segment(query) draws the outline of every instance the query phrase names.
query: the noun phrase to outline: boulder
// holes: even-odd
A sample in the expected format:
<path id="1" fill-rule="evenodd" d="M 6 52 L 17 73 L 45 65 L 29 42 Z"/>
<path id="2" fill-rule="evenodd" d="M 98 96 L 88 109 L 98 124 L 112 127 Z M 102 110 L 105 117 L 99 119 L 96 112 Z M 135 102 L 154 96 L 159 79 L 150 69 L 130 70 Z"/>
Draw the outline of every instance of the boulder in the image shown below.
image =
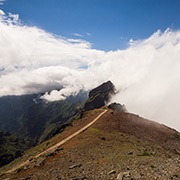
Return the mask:
<path id="1" fill-rule="evenodd" d="M 121 105 L 120 103 L 114 103 L 116 102 L 112 103 L 109 105 L 108 104 L 108 108 L 114 110 L 123 112 L 127 112 L 125 105 Z"/>

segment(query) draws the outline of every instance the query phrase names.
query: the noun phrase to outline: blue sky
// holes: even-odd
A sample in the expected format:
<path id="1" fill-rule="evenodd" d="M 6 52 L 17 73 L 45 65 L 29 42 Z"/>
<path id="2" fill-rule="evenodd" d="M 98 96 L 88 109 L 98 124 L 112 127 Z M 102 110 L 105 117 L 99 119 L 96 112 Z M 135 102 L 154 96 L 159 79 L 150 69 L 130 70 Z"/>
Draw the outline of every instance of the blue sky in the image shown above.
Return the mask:
<path id="1" fill-rule="evenodd" d="M 159 29 L 163 31 L 168 27 L 175 30 L 180 28 L 180 0 L 50 0 L 6 0 L 0 8 L 6 12 L 10 12 L 14 14 L 19 14 L 20 18 L 24 24 L 38 27 L 52 33 L 70 38 L 81 38 L 91 42 L 94 48 L 108 51 L 109 50 L 113 50 L 126 48 L 130 39 L 143 39 L 148 37 Z M 80 34 L 84 37 L 72 35 L 74 34 L 72 33 Z"/>

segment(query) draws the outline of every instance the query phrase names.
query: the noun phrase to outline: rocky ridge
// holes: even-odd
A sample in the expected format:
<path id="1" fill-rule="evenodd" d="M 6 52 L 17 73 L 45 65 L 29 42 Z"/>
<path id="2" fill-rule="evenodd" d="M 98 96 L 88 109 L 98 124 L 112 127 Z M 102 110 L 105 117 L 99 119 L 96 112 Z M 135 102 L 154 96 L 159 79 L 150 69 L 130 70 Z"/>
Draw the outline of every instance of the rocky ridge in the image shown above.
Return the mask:
<path id="1" fill-rule="evenodd" d="M 87 101 L 85 106 L 88 111 L 84 111 L 80 119 L 73 121 L 72 126 L 66 127 L 64 131 L 54 137 L 47 142 L 45 142 L 43 146 L 35 147 L 40 152 L 69 136 L 90 122 L 106 109 L 107 111 L 98 121 L 89 128 L 85 130 L 80 134 L 58 148 L 47 154 L 33 159 L 29 157 L 29 164 L 17 170 L 16 173 L 7 175 L 2 175 L 1 178 L 20 179 L 36 179 L 41 180 L 45 179 L 54 180 L 82 180 L 86 179 L 93 180 L 149 180 L 157 179 L 160 180 L 172 179 L 176 180 L 180 179 L 180 133 L 170 128 L 156 122 L 150 121 L 133 114 L 127 112 L 124 106 L 117 103 L 113 103 L 108 107 L 104 106 L 106 102 L 103 98 L 104 96 L 106 100 L 109 100 L 110 96 L 114 91 L 114 87 L 110 85 L 112 82 L 108 82 L 111 88 L 107 91 L 102 88 L 103 85 L 90 92 L 89 97 L 90 101 Z M 103 91 L 105 95 L 100 96 L 101 91 Z M 101 103 L 97 103 L 99 98 Z M 88 108 L 94 108 L 93 110 L 89 110 Z M 28 154 L 32 154 L 31 149 Z M 97 109 L 100 105 L 102 108 Z M 0 170 L 1 173 L 5 170 Z"/>
<path id="2" fill-rule="evenodd" d="M 174 179 L 178 180 L 180 177 L 180 146 L 179 133 L 163 125 L 149 121 L 139 117 L 139 116 L 120 111 L 108 110 L 94 125 L 70 141 L 49 154 L 48 154 L 37 159 L 30 159 L 30 164 L 18 170 L 18 172 L 10 176 L 10 179 L 37 179 L 41 180 L 45 179 L 62 180 L 77 179 L 81 180 L 84 179 L 95 180 L 99 179 L 101 180 L 120 179 L 129 180 L 158 179 L 163 180 L 170 179 Z M 62 139 L 68 135 L 66 134 L 71 134 L 82 125 L 90 121 L 90 119 L 96 117 L 102 110 L 98 109 L 92 111 L 86 112 L 81 119 L 74 122 L 73 126 L 69 127 L 62 132 L 58 139 Z"/>

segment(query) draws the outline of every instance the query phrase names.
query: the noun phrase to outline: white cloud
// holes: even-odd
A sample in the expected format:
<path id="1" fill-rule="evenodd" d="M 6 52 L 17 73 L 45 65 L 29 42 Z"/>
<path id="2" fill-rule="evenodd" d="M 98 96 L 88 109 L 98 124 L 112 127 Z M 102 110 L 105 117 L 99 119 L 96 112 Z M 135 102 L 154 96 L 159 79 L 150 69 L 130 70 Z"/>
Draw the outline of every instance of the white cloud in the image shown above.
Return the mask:
<path id="1" fill-rule="evenodd" d="M 134 46 L 132 45 L 136 42 L 132 39 L 129 40 L 129 45 Z"/>
<path id="2" fill-rule="evenodd" d="M 3 12 L 0 8 L 0 15 L 3 16 L 5 15 L 4 10 Z"/>
<path id="3" fill-rule="evenodd" d="M 88 42 L 84 40 L 80 39 L 67 39 L 67 41 L 71 43 L 74 43 L 79 44 L 77 43 L 82 44 L 83 44 L 84 47 L 89 48 L 91 48 L 91 44 Z M 85 45 L 86 46 L 84 46 L 84 45 Z"/>
<path id="4" fill-rule="evenodd" d="M 20 25 L 19 19 L 19 15 L 17 14 L 8 13 L 8 15 L 4 14 L 6 13 L 0 9 L 0 22 L 7 25 L 8 23 L 8 25 L 15 24 L 17 25 L 18 23 Z"/>
<path id="5" fill-rule="evenodd" d="M 8 13 L 9 17 L 13 19 L 13 21 L 17 22 L 19 19 L 19 15 L 17 14 Z"/>
<path id="6" fill-rule="evenodd" d="M 55 36 L 36 27 L 23 26 L 18 20 L 18 16 L 7 15 L 0 13 L 0 82 L 1 86 L 0 91 L 0 96 L 9 95 L 16 95 L 51 91 L 51 93 L 46 93 L 42 98 L 51 101 L 64 99 L 70 95 L 76 94 L 81 90 L 89 90 L 95 87 L 104 81 L 111 80 L 121 92 L 112 99 L 126 105 L 128 110 L 141 115 L 147 118 L 161 122 L 180 130 L 179 112 L 180 102 L 180 80 L 180 31 L 172 31 L 169 29 L 163 33 L 158 31 L 148 38 L 143 40 L 135 41 L 125 50 L 110 51 L 108 52 L 92 49 L 90 43 L 86 41 L 78 39 L 68 39 Z M 61 89 L 59 92 L 57 89 Z"/>
<path id="7" fill-rule="evenodd" d="M 0 0 L 0 5 L 3 5 L 5 0 Z"/>
<path id="8" fill-rule="evenodd" d="M 91 36 L 91 33 L 86 33 L 86 35 Z"/>
<path id="9" fill-rule="evenodd" d="M 79 37 L 83 37 L 83 35 L 78 33 L 72 33 L 73 35 Z"/>

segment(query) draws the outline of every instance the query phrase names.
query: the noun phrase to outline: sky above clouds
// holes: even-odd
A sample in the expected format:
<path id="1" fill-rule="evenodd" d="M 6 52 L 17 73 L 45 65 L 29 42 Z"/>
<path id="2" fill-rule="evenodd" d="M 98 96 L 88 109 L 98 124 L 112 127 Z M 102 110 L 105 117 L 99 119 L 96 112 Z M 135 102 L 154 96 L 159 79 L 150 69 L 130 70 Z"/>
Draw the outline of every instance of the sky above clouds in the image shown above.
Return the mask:
<path id="1" fill-rule="evenodd" d="M 115 85 L 119 93 L 112 100 L 126 105 L 129 111 L 140 115 L 146 118 L 155 120 L 180 130 L 179 112 L 180 102 L 180 59 L 180 26 L 179 19 L 180 13 L 178 10 L 180 6 L 179 1 L 132 0 L 121 1 L 93 0 L 72 0 L 47 1 L 33 0 L 29 1 L 25 0 L 6 0 L 0 2 L 0 96 L 11 95 L 16 95 L 46 92 L 41 98 L 49 101 L 62 100 L 68 96 L 77 94 L 81 90 L 87 91 L 106 81 L 111 80 Z"/>

